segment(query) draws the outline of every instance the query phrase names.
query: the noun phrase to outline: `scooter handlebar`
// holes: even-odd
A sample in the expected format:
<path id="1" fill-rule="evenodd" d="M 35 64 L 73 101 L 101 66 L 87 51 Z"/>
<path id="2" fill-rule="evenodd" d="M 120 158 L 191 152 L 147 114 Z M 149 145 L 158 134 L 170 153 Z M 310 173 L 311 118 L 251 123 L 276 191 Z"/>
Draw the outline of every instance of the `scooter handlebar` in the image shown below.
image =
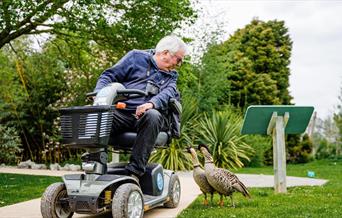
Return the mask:
<path id="1" fill-rule="evenodd" d="M 117 90 L 117 94 L 127 98 L 136 98 L 138 97 L 147 96 L 147 93 L 143 91 L 136 89 L 119 89 L 121 90 Z M 97 93 L 98 92 L 90 92 L 86 94 L 86 97 L 95 97 Z"/>
<path id="2" fill-rule="evenodd" d="M 90 93 L 86 93 L 86 97 L 92 97 L 96 96 L 97 92 L 88 92 Z"/>
<path id="3" fill-rule="evenodd" d="M 143 91 L 136 89 L 124 89 L 120 90 L 117 90 L 117 94 L 120 95 L 121 95 L 127 98 L 135 98 L 145 96 L 147 96 L 147 93 Z"/>

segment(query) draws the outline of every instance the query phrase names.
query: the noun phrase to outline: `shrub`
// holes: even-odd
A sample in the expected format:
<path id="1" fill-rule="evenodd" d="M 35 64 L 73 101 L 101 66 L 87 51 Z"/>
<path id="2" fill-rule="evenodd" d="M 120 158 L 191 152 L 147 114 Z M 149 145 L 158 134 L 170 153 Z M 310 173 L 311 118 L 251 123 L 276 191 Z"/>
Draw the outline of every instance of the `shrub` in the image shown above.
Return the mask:
<path id="1" fill-rule="evenodd" d="M 211 150 L 215 165 L 219 167 L 229 168 L 233 168 L 235 169 L 244 166 L 242 159 L 249 161 L 249 157 L 252 153 L 253 149 L 246 143 L 245 143 L 243 139 L 246 136 L 241 136 L 240 131 L 242 124 L 242 118 L 231 110 L 229 109 L 223 111 L 214 111 L 210 117 L 206 114 L 199 120 L 199 124 L 198 128 L 196 128 L 199 139 L 200 142 L 207 144 Z"/>
<path id="2" fill-rule="evenodd" d="M 313 143 L 312 142 L 308 136 L 309 135 L 305 134 L 300 142 L 296 145 L 294 145 L 288 148 L 288 161 L 291 163 L 306 163 L 312 160 Z"/>
<path id="3" fill-rule="evenodd" d="M 332 159 L 342 159 L 342 155 L 340 151 L 342 146 L 337 143 L 331 143 L 327 140 L 325 139 L 321 139 L 318 143 L 318 147 L 316 151 L 315 157 L 318 159 L 327 159 L 325 158 Z"/>
<path id="4" fill-rule="evenodd" d="M 294 134 L 292 135 L 287 135 L 286 138 L 286 156 L 287 162 L 292 163 L 306 163 L 313 160 L 313 144 L 311 140 L 306 133 L 301 140 L 301 135 L 299 134 Z M 273 146 L 269 146 L 271 147 L 265 152 L 264 158 L 264 163 L 267 165 L 272 165 L 273 163 Z"/>
<path id="5" fill-rule="evenodd" d="M 20 159 L 20 154 L 22 150 L 20 147 L 21 147 L 21 141 L 19 136 L 15 129 L 10 127 L 6 127 L 0 124 L 0 163 L 11 164 L 16 164 Z"/>
<path id="6" fill-rule="evenodd" d="M 250 161 L 244 161 L 244 165 L 250 167 L 257 167 L 264 166 L 265 157 L 264 155 L 267 150 L 271 147 L 272 147 L 271 137 L 256 135 L 247 135 L 244 140 L 244 141 L 254 149 L 254 153 L 250 156 Z"/>

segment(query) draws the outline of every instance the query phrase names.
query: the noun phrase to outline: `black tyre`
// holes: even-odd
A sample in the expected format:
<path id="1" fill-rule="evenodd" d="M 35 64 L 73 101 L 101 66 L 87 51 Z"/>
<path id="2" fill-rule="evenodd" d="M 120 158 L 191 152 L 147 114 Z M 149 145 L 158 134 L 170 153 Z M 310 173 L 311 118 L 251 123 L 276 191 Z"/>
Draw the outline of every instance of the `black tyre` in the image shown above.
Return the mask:
<path id="1" fill-rule="evenodd" d="M 171 208 L 176 208 L 178 205 L 180 201 L 181 193 L 181 188 L 179 179 L 177 175 L 176 174 L 172 174 L 170 179 L 169 190 L 169 198 L 170 200 L 164 204 L 164 207 Z"/>
<path id="2" fill-rule="evenodd" d="M 140 188 L 137 185 L 129 183 L 127 183 L 118 187 L 113 197 L 112 204 L 112 214 L 113 218 L 142 218 L 144 213 L 144 204 L 143 195 Z"/>
<path id="3" fill-rule="evenodd" d="M 73 216 L 73 212 L 71 210 L 67 201 L 62 199 L 66 199 L 68 197 L 66 188 L 64 183 L 60 182 L 58 183 L 54 183 L 47 187 L 41 199 L 41 213 L 43 218 L 69 218 Z"/>

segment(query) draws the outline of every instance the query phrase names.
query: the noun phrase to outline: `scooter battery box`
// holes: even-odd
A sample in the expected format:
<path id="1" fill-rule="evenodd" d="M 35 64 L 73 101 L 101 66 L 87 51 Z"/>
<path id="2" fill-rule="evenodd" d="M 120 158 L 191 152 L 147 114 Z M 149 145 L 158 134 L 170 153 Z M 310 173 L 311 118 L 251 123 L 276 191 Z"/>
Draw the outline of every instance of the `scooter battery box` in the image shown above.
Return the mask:
<path id="1" fill-rule="evenodd" d="M 163 167 L 159 164 L 153 164 L 153 163 L 147 165 L 145 174 L 140 178 L 140 185 L 143 193 L 149 195 L 156 196 L 161 195 L 162 192 L 164 188 L 164 182 Z"/>

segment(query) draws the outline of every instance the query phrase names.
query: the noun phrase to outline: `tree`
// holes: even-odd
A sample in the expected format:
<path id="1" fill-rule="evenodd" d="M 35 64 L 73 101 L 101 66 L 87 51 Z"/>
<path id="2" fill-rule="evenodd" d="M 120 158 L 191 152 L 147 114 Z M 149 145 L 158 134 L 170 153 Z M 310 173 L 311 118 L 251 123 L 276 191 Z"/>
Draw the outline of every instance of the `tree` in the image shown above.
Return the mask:
<path id="1" fill-rule="evenodd" d="M 333 118 L 333 119 L 338 130 L 338 132 L 336 142 L 336 152 L 335 150 L 336 157 L 341 156 L 342 156 L 342 85 L 340 88 L 340 95 L 338 96 L 339 102 L 337 106 L 337 111 L 334 113 Z"/>
<path id="2" fill-rule="evenodd" d="M 20 45 L 17 40 L 16 47 L 21 47 L 23 51 L 27 51 L 27 53 L 17 53 L 19 58 L 15 58 L 13 53 L 6 53 L 10 58 L 8 64 L 0 63 L 8 68 L 14 68 L 14 71 L 10 71 L 3 75 L 3 80 L 9 83 L 7 84 L 1 84 L 1 89 L 6 91 L 0 93 L 0 121 L 5 124 L 11 127 L 15 127 L 22 140 L 24 152 L 23 153 L 24 159 L 40 160 L 42 151 L 43 151 L 48 141 L 46 136 L 51 134 L 53 122 L 58 113 L 50 106 L 61 97 L 58 93 L 65 88 L 65 83 L 63 76 L 64 67 L 58 59 L 53 53 L 32 53 L 24 40 Z M 6 90 L 7 85 L 11 83 L 10 87 Z"/>
<path id="3" fill-rule="evenodd" d="M 15 39 L 23 35 L 47 33 L 78 38 L 85 38 L 89 40 L 93 40 L 105 47 L 109 47 L 113 50 L 119 50 L 124 53 L 131 48 L 139 46 L 143 48 L 150 46 L 164 35 L 179 27 L 181 23 L 192 22 L 195 17 L 195 13 L 190 4 L 190 0 L 161 0 L 157 1 L 149 0 L 136 1 L 126 0 L 60 0 L 56 1 L 44 0 L 33 0 L 29 1 L 13 0 L 4 0 L 0 2 L 0 48 Z"/>
<path id="4" fill-rule="evenodd" d="M 0 81 L 0 122 L 15 128 L 21 137 L 23 145 L 23 158 L 38 161 L 44 161 L 43 153 L 49 152 L 51 157 L 48 161 L 58 161 L 56 152 L 60 149 L 57 125 L 58 108 L 73 105 L 85 105 L 85 92 L 92 91 L 98 76 L 104 69 L 109 67 L 113 64 L 128 50 L 135 48 L 151 48 L 164 35 L 172 32 L 182 24 L 192 22 L 196 17 L 189 0 L 163 0 L 159 1 L 149 0 L 136 1 L 126 0 L 76 0 L 62 1 L 35 0 L 29 1 L 5 0 L 0 2 L 0 70 L 2 77 Z M 49 33 L 51 37 L 44 44 L 41 51 L 34 51 L 30 45 L 27 35 Z"/>
<path id="5" fill-rule="evenodd" d="M 212 47 L 206 55 L 211 57 L 211 61 L 216 62 L 216 67 L 224 71 L 225 76 L 220 78 L 227 79 L 226 82 L 224 94 L 219 96 L 221 104 L 226 103 L 232 104 L 240 108 L 244 108 L 252 104 L 290 104 L 291 97 L 288 90 L 289 84 L 289 76 L 290 72 L 289 67 L 292 43 L 283 21 L 279 21 L 275 20 L 266 22 L 255 19 L 244 28 L 237 30 L 229 39 L 221 44 Z M 208 74 L 212 73 L 209 68 Z"/>
<path id="6" fill-rule="evenodd" d="M 337 107 L 332 117 L 328 116 L 325 120 L 318 119 L 317 126 L 317 130 L 314 135 L 314 142 L 316 150 L 316 158 L 333 158 L 337 159 L 342 157 L 342 86 L 340 89 L 340 93 L 338 97 L 339 102 L 337 103 Z"/>

